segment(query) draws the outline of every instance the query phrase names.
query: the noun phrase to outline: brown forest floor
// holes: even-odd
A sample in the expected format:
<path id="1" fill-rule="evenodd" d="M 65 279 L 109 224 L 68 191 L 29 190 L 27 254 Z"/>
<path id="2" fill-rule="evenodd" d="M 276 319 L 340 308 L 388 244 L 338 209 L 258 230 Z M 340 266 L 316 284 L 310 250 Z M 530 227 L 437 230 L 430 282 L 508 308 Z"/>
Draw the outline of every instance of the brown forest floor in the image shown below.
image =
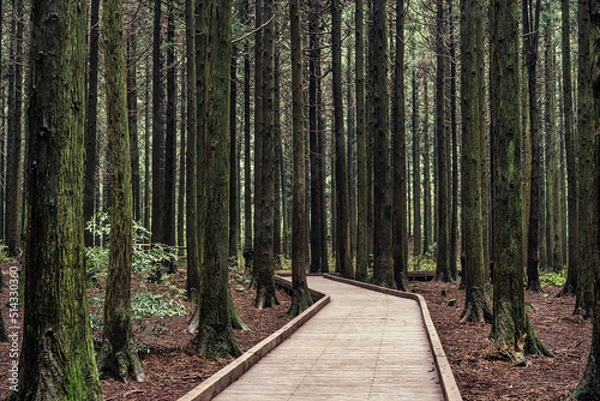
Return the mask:
<path id="1" fill-rule="evenodd" d="M 499 360 L 495 351 L 487 342 L 490 326 L 485 324 L 460 324 L 459 319 L 465 292 L 458 290 L 458 283 L 415 282 L 411 284 L 413 291 L 424 296 L 427 301 L 431 315 L 452 366 L 460 390 L 465 400 L 534 400 L 538 401 L 565 400 L 580 378 L 589 350 L 591 334 L 591 323 L 572 316 L 574 301 L 572 297 L 556 298 L 557 288 L 549 288 L 545 294 L 526 294 L 529 316 L 539 336 L 555 354 L 555 358 L 529 356 L 527 367 L 516 367 L 509 361 Z M 102 386 L 105 400 L 122 401 L 148 400 L 165 401 L 175 400 L 227 364 L 229 360 L 210 360 L 194 355 L 188 346 L 193 336 L 185 331 L 186 325 L 194 306 L 183 299 L 177 288 L 184 286 L 184 275 L 178 274 L 167 277 L 164 285 L 142 284 L 142 291 L 170 292 L 173 298 L 182 300 L 189 314 L 185 317 L 161 318 L 145 318 L 134 324 L 135 336 L 145 344 L 146 350 L 142 355 L 142 361 L 147 377 L 144 383 L 131 382 L 123 383 L 103 379 Z M 231 287 L 237 309 L 251 331 L 236 333 L 243 351 L 248 349 L 288 322 L 289 297 L 282 291 L 278 294 L 281 305 L 273 309 L 257 310 L 253 307 L 254 292 L 234 283 Z M 9 385 L 9 344 L 0 344 L 0 399 L 5 399 Z M 5 288 L 0 294 L 0 301 L 5 318 L 8 292 Z M 140 288 L 144 277 L 135 277 L 134 288 Z M 2 265 L 2 272 L 6 280 L 9 265 Z M 100 305 L 92 305 L 92 310 L 101 314 Z M 449 300 L 456 300 L 455 306 L 449 306 Z M 95 332 L 97 338 L 101 333 Z"/>

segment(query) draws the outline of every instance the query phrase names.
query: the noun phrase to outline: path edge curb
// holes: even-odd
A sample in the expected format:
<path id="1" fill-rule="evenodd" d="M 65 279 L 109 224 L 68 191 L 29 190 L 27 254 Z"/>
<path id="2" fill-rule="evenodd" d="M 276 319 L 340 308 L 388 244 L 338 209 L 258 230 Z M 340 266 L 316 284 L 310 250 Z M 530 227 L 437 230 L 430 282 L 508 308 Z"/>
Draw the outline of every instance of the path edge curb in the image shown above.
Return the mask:
<path id="1" fill-rule="evenodd" d="M 281 328 L 244 353 L 243 355 L 236 359 L 206 380 L 198 385 L 181 397 L 176 401 L 208 401 L 214 398 L 231 384 L 237 380 L 254 365 L 275 348 L 288 338 L 298 329 L 330 302 L 330 296 L 309 288 L 312 297 L 316 300 L 312 306 L 286 324 Z M 285 279 L 277 276 L 275 277 L 277 285 L 288 289 L 292 289 L 292 283 Z"/>
<path id="2" fill-rule="evenodd" d="M 462 401 L 462 397 L 459 390 L 449 362 L 442 345 L 432 320 L 424 297 L 418 294 L 386 288 L 330 274 L 324 274 L 323 277 L 331 280 L 340 282 L 389 295 L 415 300 L 419 305 L 430 345 L 433 353 L 433 357 L 438 373 L 445 401 Z"/>

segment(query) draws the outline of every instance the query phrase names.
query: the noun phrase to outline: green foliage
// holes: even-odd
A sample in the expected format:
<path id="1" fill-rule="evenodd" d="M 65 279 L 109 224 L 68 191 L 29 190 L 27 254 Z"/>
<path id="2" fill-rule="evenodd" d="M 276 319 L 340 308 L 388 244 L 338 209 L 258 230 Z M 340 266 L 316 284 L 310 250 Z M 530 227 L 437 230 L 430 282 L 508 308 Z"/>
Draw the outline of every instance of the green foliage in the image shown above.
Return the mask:
<path id="1" fill-rule="evenodd" d="M 133 295 L 132 302 L 132 317 L 134 320 L 138 320 L 144 317 L 158 317 L 160 318 L 178 316 L 185 316 L 187 312 L 185 307 L 180 300 L 174 299 L 170 299 L 170 295 L 167 293 L 162 293 L 158 294 L 149 292 L 144 292 Z"/>
<path id="2" fill-rule="evenodd" d="M 408 264 L 409 271 L 436 271 L 436 263 L 434 259 L 428 254 L 424 255 L 421 255 L 410 258 Z"/>
<path id="3" fill-rule="evenodd" d="M 566 269 L 558 271 L 552 270 L 542 270 L 540 273 L 540 283 L 542 287 L 561 287 L 565 284 L 566 280 Z"/>
<path id="4" fill-rule="evenodd" d="M 159 293 L 143 292 L 134 295 L 131 300 L 132 316 L 132 320 L 140 320 L 145 317 L 156 317 L 161 318 L 179 316 L 184 316 L 188 313 L 185 306 L 179 299 L 172 299 L 170 293 Z M 92 330 L 103 329 L 103 321 L 102 316 L 98 316 L 90 314 Z M 91 305 L 102 304 L 105 298 L 104 294 L 100 294 L 89 297 L 89 301 Z"/>
<path id="5" fill-rule="evenodd" d="M 132 270 L 135 272 L 145 272 L 148 278 L 155 281 L 160 277 L 164 266 L 173 266 L 177 259 L 177 251 L 175 248 L 161 244 L 155 244 L 149 247 L 147 244 L 151 237 L 151 232 L 137 222 L 133 221 L 133 240 L 134 244 L 132 254 Z M 87 247 L 85 252 L 86 260 L 86 280 L 88 287 L 96 285 L 98 278 L 105 278 L 107 274 L 106 268 L 109 261 L 109 249 L 106 247 Z M 86 229 L 95 236 L 106 236 L 110 234 L 110 223 L 108 215 L 102 212 L 98 212 L 86 225 Z"/>
<path id="6" fill-rule="evenodd" d="M 0 263 L 9 263 L 14 264 L 18 263 L 18 259 L 12 256 L 8 253 L 8 248 L 5 244 L 0 244 Z"/>

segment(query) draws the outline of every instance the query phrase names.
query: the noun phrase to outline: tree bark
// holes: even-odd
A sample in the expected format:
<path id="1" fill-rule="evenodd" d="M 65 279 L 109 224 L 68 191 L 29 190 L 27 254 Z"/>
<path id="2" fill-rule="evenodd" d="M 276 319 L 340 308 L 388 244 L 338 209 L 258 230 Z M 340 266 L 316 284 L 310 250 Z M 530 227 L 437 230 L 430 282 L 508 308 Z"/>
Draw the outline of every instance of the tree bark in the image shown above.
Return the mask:
<path id="1" fill-rule="evenodd" d="M 408 190 L 407 177 L 406 129 L 404 120 L 405 112 L 404 71 L 404 0 L 396 0 L 395 42 L 396 48 L 394 63 L 394 80 L 392 102 L 393 168 L 393 229 L 394 259 L 394 276 L 396 284 L 396 288 L 405 291 L 409 291 L 408 280 L 408 224 L 407 220 L 408 208 L 407 194 Z"/>
<path id="2" fill-rule="evenodd" d="M 109 260 L 104 316 L 103 344 L 98 356 L 98 366 L 102 377 L 111 377 L 124 382 L 130 376 L 141 382 L 145 377 L 137 352 L 132 330 L 131 291 L 131 281 L 133 238 L 133 204 L 132 200 L 130 141 L 128 129 L 128 119 L 125 51 L 123 41 L 123 7 L 122 0 L 103 0 L 103 23 L 105 72 L 107 111 L 108 153 L 109 179 L 111 188 L 109 214 L 111 222 Z"/>
<path id="3" fill-rule="evenodd" d="M 26 167 L 26 208 L 27 220 L 24 268 L 25 276 L 23 340 L 19 371 L 19 391 L 15 396 L 19 401 L 42 400 L 103 400 L 95 361 L 85 285 L 84 268 L 83 176 L 84 166 L 85 86 L 87 8 L 70 1 L 58 1 L 34 0 L 31 9 L 31 57 Z"/>
<path id="4" fill-rule="evenodd" d="M 154 9 L 153 55 L 152 68 L 152 176 L 152 210 L 151 214 L 152 226 L 152 243 L 159 243 L 163 241 L 165 237 L 165 222 L 164 199 L 166 195 L 164 192 L 165 174 L 165 130 L 163 124 L 163 100 L 162 57 L 161 22 L 162 24 L 161 0 L 154 0 Z"/>
<path id="5" fill-rule="evenodd" d="M 288 313 L 293 316 L 297 316 L 312 305 L 312 299 L 308 290 L 306 278 L 307 256 L 307 244 L 306 181 L 306 158 L 304 116 L 304 106 L 302 48 L 300 13 L 300 0 L 291 0 L 289 4 L 292 57 L 292 86 L 293 128 L 293 154 L 294 160 L 293 167 L 294 171 L 293 196 L 293 216 L 292 271 L 292 281 L 293 287 L 292 302 Z"/>
<path id="6" fill-rule="evenodd" d="M 99 10 L 100 0 L 92 0 L 90 11 L 89 58 L 87 89 L 86 125 L 85 136 L 85 151 L 84 200 L 84 219 L 86 223 L 91 220 L 94 216 L 96 206 L 95 201 L 96 192 L 99 191 L 98 178 L 97 133 L 97 108 L 98 88 L 99 46 L 98 42 L 99 34 Z M 94 246 L 94 234 L 86 230 L 85 235 L 85 246 Z"/>
<path id="7" fill-rule="evenodd" d="M 484 77 L 480 65 L 484 63 L 483 48 L 478 46 L 482 41 L 483 32 L 482 15 L 483 11 L 480 2 L 476 0 L 461 0 L 461 63 L 462 67 L 461 84 L 462 141 L 462 220 L 463 224 L 462 251 L 464 258 L 462 281 L 466 286 L 465 305 L 461 315 L 461 322 L 491 322 L 492 315 L 486 295 L 487 276 L 484 254 L 484 238 L 482 204 L 485 195 L 480 184 L 482 181 L 481 142 L 485 141 L 485 133 L 481 131 L 482 108 L 486 105 L 481 103 L 478 93 L 483 84 Z"/>
<path id="8" fill-rule="evenodd" d="M 520 71 L 512 67 L 519 64 L 518 1 L 495 0 L 490 4 L 491 64 L 490 71 L 492 160 L 493 214 L 492 226 L 493 230 L 492 240 L 494 299 L 492 327 L 490 337 L 504 353 L 508 353 L 517 364 L 525 364 L 525 353 L 550 353 L 537 337 L 530 324 L 525 310 L 522 274 L 523 248 L 523 201 L 521 156 L 520 79 Z"/>
<path id="9" fill-rule="evenodd" d="M 205 195 L 209 197 L 204 205 L 203 245 L 204 266 L 202 270 L 201 289 L 197 307 L 199 311 L 200 323 L 197 334 L 193 341 L 197 353 L 204 356 L 226 358 L 239 356 L 241 351 L 233 334 L 229 301 L 228 274 L 228 247 L 229 177 L 229 163 L 230 134 L 229 119 L 231 44 L 231 0 L 207 0 L 204 1 L 207 19 L 207 41 L 205 81 L 206 89 L 206 104 L 211 106 L 204 109 L 206 138 L 204 142 L 205 168 L 211 173 L 206 176 Z"/>
<path id="10" fill-rule="evenodd" d="M 370 35 L 372 51 L 373 52 L 370 67 L 370 74 L 372 82 L 373 105 L 374 165 L 374 226 L 373 230 L 374 240 L 374 249 L 373 284 L 390 288 L 395 288 L 392 238 L 392 202 L 391 195 L 390 158 L 389 93 L 387 61 L 388 53 L 386 6 L 384 0 L 374 0 L 373 5 L 372 25 Z"/>
<path id="11" fill-rule="evenodd" d="M 166 50 L 167 88 L 166 123 L 165 140 L 165 152 L 163 200 L 163 207 L 161 213 L 164 219 L 163 227 L 164 235 L 160 242 L 172 246 L 176 246 L 175 215 L 175 185 L 176 163 L 176 102 L 175 98 L 176 92 L 175 65 L 175 29 L 174 0 L 167 0 L 167 48 Z M 175 265 L 170 265 L 169 269 L 172 274 L 176 271 Z"/>
<path id="12" fill-rule="evenodd" d="M 591 51 L 592 44 L 590 36 L 590 0 L 580 0 L 578 14 L 579 35 L 578 44 L 579 51 L 578 68 L 578 105 L 577 109 L 578 155 L 577 175 L 578 179 L 578 237 L 579 241 L 577 291 L 574 313 L 584 318 L 592 317 L 594 303 L 593 298 L 593 272 L 594 266 L 590 251 L 593 247 L 590 223 L 593 219 L 592 202 L 592 195 L 593 147 L 597 122 L 593 113 L 594 103 L 592 88 L 589 84 L 592 82 L 591 69 L 592 64 Z"/>
<path id="13" fill-rule="evenodd" d="M 570 0 L 562 0 L 562 64 L 564 115 L 565 144 L 567 172 L 568 220 L 567 259 L 568 270 L 566 281 L 559 295 L 575 295 L 577 286 L 578 256 L 578 221 L 576 157 L 576 133 L 574 129 L 573 117 L 573 101 L 571 68 L 570 23 Z"/>
<path id="14" fill-rule="evenodd" d="M 369 262 L 368 217 L 368 186 L 367 179 L 368 175 L 367 158 L 367 142 L 366 119 L 365 96 L 365 75 L 364 44 L 364 4 L 363 0 L 355 0 L 355 48 L 356 100 L 356 118 L 357 124 L 356 128 L 357 146 L 358 191 L 357 196 L 357 243 L 356 266 L 356 279 L 360 281 L 366 281 Z"/>
<path id="15" fill-rule="evenodd" d="M 11 43 L 11 55 L 14 59 L 11 67 L 10 88 L 8 103 L 10 118 L 8 122 L 7 149 L 6 201 L 5 220 L 5 242 L 9 254 L 18 257 L 21 252 L 21 229 L 20 225 L 21 207 L 21 181 L 22 165 L 21 161 L 22 149 L 21 143 L 22 139 L 22 114 L 23 66 L 23 46 L 24 12 L 22 0 L 12 0 L 13 8 L 13 18 L 11 24 L 11 32 L 13 36 Z"/>
<path id="16" fill-rule="evenodd" d="M 336 206 L 336 268 L 342 277 L 354 278 L 354 268 L 352 262 L 350 234 L 350 215 L 348 181 L 348 170 L 346 140 L 344 124 L 342 81 L 341 44 L 341 5 L 339 0 L 331 0 L 332 20 L 332 68 L 335 142 Z"/>

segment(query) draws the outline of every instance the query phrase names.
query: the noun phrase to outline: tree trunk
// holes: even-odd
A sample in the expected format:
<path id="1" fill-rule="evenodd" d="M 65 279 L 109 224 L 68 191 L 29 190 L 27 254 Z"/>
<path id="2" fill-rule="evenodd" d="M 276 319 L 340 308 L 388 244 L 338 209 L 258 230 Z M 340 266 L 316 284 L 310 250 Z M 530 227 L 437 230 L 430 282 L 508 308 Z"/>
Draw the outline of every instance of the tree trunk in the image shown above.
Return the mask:
<path id="1" fill-rule="evenodd" d="M 412 72 L 412 118 L 413 140 L 413 146 L 412 150 L 413 154 L 413 210 L 414 217 L 413 222 L 413 236 L 414 240 L 413 247 L 413 256 L 417 257 L 422 254 L 421 203 L 421 136 L 419 132 L 419 106 L 417 97 L 418 87 L 418 83 L 416 75 L 416 71 L 417 67 L 415 66 Z"/>
<path id="2" fill-rule="evenodd" d="M 167 95 L 165 149 L 164 180 L 163 199 L 164 205 L 161 213 L 164 217 L 164 236 L 160 242 L 172 246 L 176 245 L 175 238 L 175 184 L 176 162 L 176 107 L 175 52 L 175 29 L 174 0 L 168 0 L 167 5 L 167 47 L 166 51 L 167 55 Z M 171 273 L 175 272 L 175 265 L 169 267 Z"/>
<path id="3" fill-rule="evenodd" d="M 541 291 L 539 280 L 539 257 L 541 232 L 540 221 L 542 194 L 542 147 L 543 139 L 541 131 L 541 123 L 537 97 L 537 63 L 539 34 L 540 0 L 536 0 L 535 8 L 532 0 L 522 1 L 523 12 L 524 48 L 526 55 L 528 86 L 528 111 L 530 127 L 529 128 L 531 140 L 531 175 L 529 180 L 530 190 L 528 219 L 527 234 L 527 289 L 534 291 Z"/>
<path id="4" fill-rule="evenodd" d="M 141 219 L 140 186 L 139 146 L 138 133 L 138 108 L 137 104 L 138 100 L 137 91 L 137 41 L 136 36 L 139 26 L 135 22 L 127 35 L 127 51 L 126 55 L 127 59 L 127 76 L 126 80 L 127 84 L 127 97 L 128 119 L 131 153 L 132 192 L 133 208 L 133 219 L 138 223 Z"/>
<path id="5" fill-rule="evenodd" d="M 348 170 L 346 140 L 344 124 L 342 81 L 341 44 L 341 5 L 339 0 L 331 0 L 332 20 L 332 67 L 335 144 L 336 206 L 336 268 L 342 277 L 353 278 L 354 274 L 351 251 L 348 181 Z"/>
<path id="6" fill-rule="evenodd" d="M 310 194 L 310 252 L 311 256 L 310 269 L 312 273 L 328 271 L 326 241 L 326 217 L 323 212 L 325 208 L 325 198 L 323 182 L 324 182 L 324 151 L 323 135 L 320 131 L 319 119 L 321 114 L 320 94 L 321 76 L 320 69 L 321 55 L 321 30 L 319 18 L 321 6 L 317 0 L 311 0 L 309 4 L 309 103 L 309 116 L 310 168 L 310 183 L 311 187 Z"/>
<path id="7" fill-rule="evenodd" d="M 274 258 L 274 197 L 275 161 L 274 97 L 274 22 L 272 21 L 263 28 L 262 65 L 262 84 L 262 103 L 262 130 L 256 133 L 261 137 L 259 144 L 262 148 L 260 152 L 260 168 L 254 170 L 258 181 L 260 181 L 260 190 L 254 191 L 257 198 L 255 205 L 255 234 L 254 267 L 256 274 L 256 282 L 257 288 L 255 306 L 260 309 L 278 304 L 276 297 L 273 266 Z M 264 0 L 263 4 L 264 20 L 269 21 L 273 14 L 273 0 Z"/>
<path id="8" fill-rule="evenodd" d="M 195 25 L 194 0 L 186 0 L 186 58 L 187 120 L 186 176 L 188 177 L 186 188 L 186 251 L 187 264 L 186 291 L 188 299 L 196 299 L 199 293 L 200 287 L 199 232 L 199 217 L 201 212 L 198 208 L 198 181 L 195 177 L 198 171 L 198 145 L 200 128 L 197 124 L 196 65 L 195 54 L 196 50 L 195 39 Z"/>
<path id="9" fill-rule="evenodd" d="M 10 118 L 8 124 L 7 159 L 6 199 L 5 222 L 5 241 L 9 254 L 13 256 L 20 256 L 21 248 L 20 228 L 21 205 L 21 179 L 22 165 L 21 160 L 22 148 L 21 144 L 22 138 L 22 102 L 23 80 L 23 47 L 24 9 L 22 0 L 12 0 L 14 13 L 11 25 L 11 30 L 13 37 L 11 43 L 11 54 L 14 58 L 11 69 L 10 89 L 8 102 Z"/>
<path id="10" fill-rule="evenodd" d="M 154 0 L 154 7 L 153 57 L 152 66 L 152 153 L 152 211 L 151 215 L 152 223 L 152 243 L 159 243 L 165 240 L 165 225 L 166 221 L 164 208 L 165 204 L 164 199 L 166 195 L 164 192 L 165 186 L 165 132 L 163 122 L 162 55 L 161 25 L 162 19 L 161 4 L 162 0 Z"/>
<path id="11" fill-rule="evenodd" d="M 593 297 L 593 271 L 594 267 L 590 249 L 595 249 L 592 240 L 590 223 L 594 217 L 592 210 L 592 195 L 593 147 L 597 124 L 594 113 L 594 102 L 591 84 L 592 80 L 591 71 L 592 59 L 590 54 L 592 46 L 590 35 L 590 0 L 580 0 L 578 14 L 579 35 L 578 46 L 579 50 L 578 71 L 577 123 L 578 127 L 578 164 L 577 168 L 578 188 L 578 237 L 579 241 L 577 290 L 574 314 L 577 314 L 584 318 L 588 318 L 592 316 L 594 302 Z"/>
<path id="12" fill-rule="evenodd" d="M 486 295 L 486 268 L 484 254 L 484 240 L 482 203 L 485 196 L 481 185 L 482 179 L 481 142 L 485 141 L 485 134 L 481 129 L 482 108 L 486 107 L 480 100 L 478 93 L 483 84 L 484 77 L 480 66 L 484 63 L 483 49 L 479 45 L 483 38 L 482 7 L 478 0 L 463 0 L 461 4 L 461 52 L 462 75 L 461 80 L 462 144 L 462 222 L 463 226 L 462 245 L 462 254 L 464 258 L 462 269 L 462 281 L 466 288 L 465 305 L 461 315 L 461 322 L 491 322 L 492 315 Z"/>
<path id="13" fill-rule="evenodd" d="M 100 0 L 92 0 L 90 11 L 89 58 L 87 89 L 86 127 L 85 134 L 85 156 L 84 191 L 84 220 L 86 223 L 94 217 L 95 209 L 95 199 L 96 193 L 99 189 L 97 171 L 98 171 L 97 140 L 97 106 L 98 90 L 99 46 L 98 42 L 99 34 L 99 10 Z M 94 237 L 93 233 L 86 230 L 84 235 L 85 239 L 85 246 L 94 246 Z"/>
<path id="14" fill-rule="evenodd" d="M 446 67 L 446 47 L 444 41 L 445 33 L 444 0 L 437 0 L 437 28 L 436 45 L 437 61 L 436 84 L 436 142 L 437 160 L 436 215 L 438 220 L 436 270 L 436 281 L 448 281 L 452 280 L 450 269 L 450 212 L 449 161 L 447 157 L 449 142 L 447 137 L 445 91 Z"/>
<path id="15" fill-rule="evenodd" d="M 253 232 L 252 223 L 252 188 L 253 184 L 251 167 L 252 163 L 251 156 L 251 104 L 250 100 L 251 90 L 251 81 L 250 50 L 249 42 L 247 39 L 244 44 L 244 240 L 243 253 L 245 264 L 245 268 L 247 272 L 252 272 L 252 236 Z M 243 8 L 243 22 L 249 25 L 249 7 L 248 0 L 245 0 Z"/>
<path id="16" fill-rule="evenodd" d="M 388 74 L 387 64 L 388 50 L 386 13 L 385 9 L 386 5 L 384 0 L 374 0 L 373 5 L 372 23 L 370 37 L 371 54 L 370 74 L 372 82 L 373 109 L 374 160 L 374 226 L 373 230 L 374 240 L 374 249 L 373 284 L 390 288 L 395 288 L 392 238 L 392 210 L 390 164 L 390 144 Z"/>
<path id="17" fill-rule="evenodd" d="M 241 351 L 233 334 L 229 302 L 228 273 L 228 253 L 229 173 L 229 165 L 230 133 L 229 120 L 231 44 L 231 0 L 212 1 L 205 1 L 207 21 L 207 40 L 205 84 L 206 88 L 206 104 L 211 106 L 204 109 L 206 139 L 204 145 L 205 167 L 207 172 L 205 193 L 208 198 L 204 206 L 203 244 L 204 266 L 202 272 L 201 289 L 197 307 L 199 309 L 200 323 L 197 334 L 193 341 L 196 351 L 203 356 L 226 358 L 239 356 Z"/>
<path id="18" fill-rule="evenodd" d="M 494 297 L 493 319 L 490 337 L 504 353 L 508 353 L 517 364 L 525 364 L 525 353 L 549 353 L 537 337 L 530 324 L 525 311 L 522 269 L 523 253 L 523 200 L 521 160 L 520 76 L 519 70 L 511 67 L 519 63 L 518 1 L 495 0 L 490 4 L 491 64 L 490 71 L 492 160 L 493 214 L 493 238 L 492 242 Z"/>
<path id="19" fill-rule="evenodd" d="M 240 215 L 239 209 L 240 205 L 239 198 L 239 163 L 238 154 L 237 131 L 237 53 L 236 46 L 232 45 L 231 71 L 230 82 L 231 89 L 229 118 L 230 120 L 230 147 L 229 151 L 230 163 L 230 186 L 229 219 L 230 223 L 229 228 L 228 254 L 231 266 L 237 267 L 237 256 L 239 239 Z"/>
<path id="20" fill-rule="evenodd" d="M 306 158 L 304 116 L 303 117 L 304 107 L 302 45 L 300 14 L 300 0 L 291 0 L 289 4 L 290 20 L 291 24 L 292 70 L 293 140 L 294 169 L 293 198 L 293 216 L 292 271 L 292 278 L 293 288 L 292 301 L 289 312 L 292 316 L 297 316 L 312 305 L 312 299 L 308 290 L 306 278 L 307 256 L 307 223 L 306 202 Z"/>
<path id="21" fill-rule="evenodd" d="M 123 7 L 122 0 L 103 0 L 103 27 L 105 58 L 107 115 L 109 180 L 111 189 L 109 214 L 111 222 L 109 260 L 104 316 L 103 344 L 98 356 L 98 366 L 102 377 L 112 377 L 123 382 L 131 375 L 136 381 L 143 381 L 145 377 L 137 352 L 132 330 L 131 291 L 131 280 L 133 237 L 133 211 L 131 175 L 130 138 L 128 130 L 128 121 L 125 52 L 123 41 Z"/>
<path id="22" fill-rule="evenodd" d="M 591 220 L 588 220 L 592 237 L 591 242 L 592 247 L 587 249 L 588 257 L 592 262 L 591 266 L 594 281 L 591 286 L 594 290 L 593 317 L 592 342 L 585 370 L 579 383 L 572 394 L 576 400 L 594 400 L 600 398 L 600 378 L 597 373 L 600 366 L 600 304 L 597 300 L 600 300 L 600 233 L 599 224 L 600 202 L 599 198 L 600 194 L 600 138 L 595 134 L 594 143 L 593 181 L 591 187 L 594 191 L 590 195 L 592 200 L 591 215 Z M 587 112 L 591 114 L 590 125 L 596 130 L 600 123 L 600 77 L 597 72 L 600 71 L 600 50 L 598 46 L 600 39 L 600 2 L 596 0 L 579 0 L 579 7 L 580 16 L 579 25 L 580 32 L 588 30 L 591 50 L 589 69 L 594 74 L 585 76 L 589 79 L 585 84 L 590 88 L 594 88 L 591 92 L 593 103 L 585 104 Z M 589 25 L 582 23 L 585 15 L 589 16 Z M 585 85 L 581 77 L 580 77 L 579 85 Z M 580 65 L 580 71 L 585 67 Z"/>
<path id="23" fill-rule="evenodd" d="M 357 196 L 357 242 L 356 265 L 356 279 L 360 281 L 366 281 L 369 262 L 368 215 L 368 186 L 367 179 L 368 175 L 367 158 L 367 142 L 365 96 L 364 35 L 364 16 L 363 14 L 364 4 L 363 0 L 355 0 L 355 53 L 356 95 L 356 118 L 357 124 L 356 128 L 357 146 L 358 191 Z"/>
<path id="24" fill-rule="evenodd" d="M 433 245 L 432 214 L 431 175 L 431 136 L 429 130 L 429 102 L 428 81 L 425 75 L 423 79 L 424 109 L 425 111 L 423 117 L 424 121 L 423 125 L 424 141 L 424 146 L 425 148 L 423 154 L 424 158 L 423 162 L 424 166 L 424 194 L 423 198 L 424 206 L 424 231 L 423 254 L 426 255 L 431 251 L 431 246 Z"/>
<path id="25" fill-rule="evenodd" d="M 407 220 L 408 208 L 407 193 L 408 189 L 407 180 L 407 168 L 406 137 L 404 117 L 405 113 L 404 72 L 404 0 L 396 0 L 396 18 L 395 25 L 396 47 L 394 65 L 394 80 L 392 102 L 393 170 L 393 222 L 394 276 L 396 284 L 396 288 L 405 291 L 409 291 L 408 280 L 408 225 Z"/>
<path id="26" fill-rule="evenodd" d="M 450 242 L 449 255 L 450 273 L 453 280 L 458 278 L 457 266 L 458 222 L 459 185 L 458 174 L 459 165 L 458 163 L 457 122 L 457 112 L 456 101 L 457 97 L 456 82 L 456 77 L 457 73 L 456 68 L 456 38 L 454 30 L 453 0 L 448 0 L 449 10 L 449 27 L 450 45 L 449 43 L 450 67 L 450 127 L 452 146 L 448 153 L 451 159 L 452 169 L 450 180 L 450 191 L 451 195 L 450 204 L 450 219 L 449 223 L 450 231 Z"/>
<path id="27" fill-rule="evenodd" d="M 39 400 L 103 400 L 95 361 L 85 285 L 84 252 L 83 190 L 84 178 L 85 83 L 87 8 L 70 1 L 54 1 L 38 0 L 31 3 L 31 54 L 37 56 L 31 58 L 26 165 L 26 205 L 27 223 L 24 267 L 25 271 L 24 327 L 17 398 L 22 401 Z"/>
<path id="28" fill-rule="evenodd" d="M 568 228 L 567 257 L 568 269 L 566 281 L 559 295 L 575 295 L 577 286 L 578 264 L 578 221 L 576 157 L 576 146 L 577 140 L 575 137 L 576 133 L 574 129 L 573 116 L 573 103 L 571 65 L 570 28 L 570 0 L 562 0 L 562 66 L 564 113 L 565 147 L 566 151 L 568 212 Z"/>

